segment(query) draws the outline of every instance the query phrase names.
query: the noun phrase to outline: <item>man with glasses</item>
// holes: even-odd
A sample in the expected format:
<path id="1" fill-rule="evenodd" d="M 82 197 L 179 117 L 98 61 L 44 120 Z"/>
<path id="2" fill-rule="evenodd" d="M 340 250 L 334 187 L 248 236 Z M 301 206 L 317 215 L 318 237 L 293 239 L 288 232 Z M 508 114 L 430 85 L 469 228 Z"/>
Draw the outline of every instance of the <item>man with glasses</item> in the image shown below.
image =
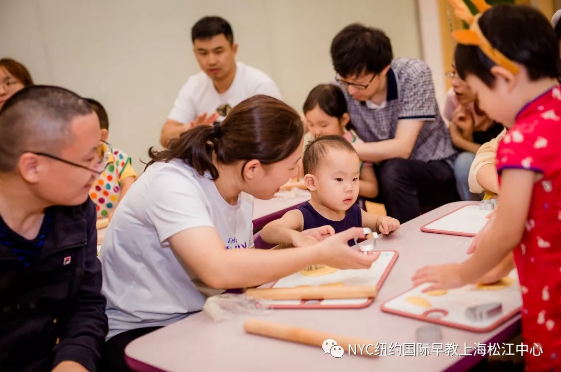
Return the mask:
<path id="1" fill-rule="evenodd" d="M 422 61 L 402 58 L 394 59 L 390 40 L 382 31 L 359 24 L 353 24 L 346 27 L 336 35 L 331 46 L 331 55 L 337 82 L 344 90 L 353 127 L 364 143 L 353 144 L 363 161 L 375 163 L 380 189 L 379 201 L 384 203 L 388 214 L 404 223 L 420 215 L 423 210 L 428 210 L 458 199 L 452 166 L 456 153 L 452 146 L 448 130 L 442 118 L 435 98 L 434 85 L 429 67 Z"/>
<path id="2" fill-rule="evenodd" d="M 88 194 L 92 183 L 105 167 L 109 153 L 99 153 L 101 131 L 97 117 L 85 100 L 65 89 L 47 86 L 30 86 L 16 93 L 6 102 L 0 114 L 0 181 L 0 370 L 5 371 L 32 371 L 79 372 L 96 371 L 108 327 L 105 312 L 106 301 L 101 292 L 102 279 L 100 262 L 97 258 L 96 209 Z"/>

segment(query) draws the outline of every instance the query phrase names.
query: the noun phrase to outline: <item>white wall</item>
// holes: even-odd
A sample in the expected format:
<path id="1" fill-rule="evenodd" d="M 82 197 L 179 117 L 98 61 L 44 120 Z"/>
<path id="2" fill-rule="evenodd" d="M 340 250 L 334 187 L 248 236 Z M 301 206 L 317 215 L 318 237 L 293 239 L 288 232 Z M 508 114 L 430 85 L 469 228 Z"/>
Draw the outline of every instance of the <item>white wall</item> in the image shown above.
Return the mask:
<path id="1" fill-rule="evenodd" d="M 443 56 L 442 43 L 440 31 L 439 8 L 438 2 L 444 0 L 417 0 L 418 4 L 420 29 L 422 43 L 423 59 L 431 69 L 435 88 L 436 97 L 441 111 L 443 110 L 446 96 L 445 81 L 444 73 L 448 66 L 443 67 Z"/>
<path id="2" fill-rule="evenodd" d="M 314 85 L 331 79 L 334 75 L 329 55 L 329 47 L 332 39 L 339 30 L 351 22 L 362 22 L 385 30 L 391 39 L 396 56 L 421 58 L 421 48 L 415 0 L 109 0 L 0 0 L 0 56 L 18 59 L 28 67 L 37 83 L 61 85 L 75 91 L 79 94 L 97 99 L 107 108 L 110 118 L 110 143 L 130 154 L 137 171 L 144 169 L 138 159 L 146 160 L 147 147 L 158 144 L 159 133 L 178 91 L 189 75 L 200 71 L 191 50 L 190 27 L 204 15 L 220 15 L 231 23 L 239 49 L 238 59 L 264 71 L 276 81 L 286 101 L 299 111 L 308 92 Z"/>

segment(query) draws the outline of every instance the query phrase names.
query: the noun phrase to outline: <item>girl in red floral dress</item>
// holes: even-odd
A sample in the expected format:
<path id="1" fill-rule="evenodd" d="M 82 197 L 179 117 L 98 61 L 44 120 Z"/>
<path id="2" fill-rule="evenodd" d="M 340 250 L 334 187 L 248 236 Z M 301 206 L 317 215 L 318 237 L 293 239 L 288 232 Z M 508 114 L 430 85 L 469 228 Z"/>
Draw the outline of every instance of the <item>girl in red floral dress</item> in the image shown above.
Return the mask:
<path id="1" fill-rule="evenodd" d="M 414 284 L 433 283 L 427 290 L 459 287 L 476 282 L 497 280 L 506 275 L 516 266 L 522 292 L 522 334 L 525 345 L 537 352 L 524 354 L 527 371 L 561 371 L 561 88 L 559 84 L 559 47 L 556 35 L 548 20 L 535 9 L 523 6 L 500 5 L 489 8 L 478 2 L 483 13 L 470 19 L 465 13 L 463 18 L 471 24 L 470 29 L 456 32 L 454 36 L 459 44 L 455 53 L 455 64 L 460 75 L 477 94 L 481 108 L 492 118 L 508 127 L 508 132 L 499 146 L 497 154 L 497 167 L 500 177 L 500 194 L 498 207 L 484 232 L 477 237 L 474 254 L 463 263 L 420 268 L 413 278 Z"/>

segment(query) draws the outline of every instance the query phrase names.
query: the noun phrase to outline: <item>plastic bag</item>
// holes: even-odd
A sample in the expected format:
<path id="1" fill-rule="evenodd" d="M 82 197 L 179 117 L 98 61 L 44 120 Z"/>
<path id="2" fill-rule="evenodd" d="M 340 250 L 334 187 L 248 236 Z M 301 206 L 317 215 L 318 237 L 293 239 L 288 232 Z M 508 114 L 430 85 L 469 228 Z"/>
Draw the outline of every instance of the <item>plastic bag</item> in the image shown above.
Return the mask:
<path id="1" fill-rule="evenodd" d="M 207 298 L 207 299 L 202 309 L 216 321 L 222 321 L 232 319 L 241 315 L 245 316 L 249 315 L 254 316 L 261 316 L 271 311 L 271 309 L 265 301 L 258 299 L 248 297 L 244 294 L 238 294 L 226 293 Z"/>

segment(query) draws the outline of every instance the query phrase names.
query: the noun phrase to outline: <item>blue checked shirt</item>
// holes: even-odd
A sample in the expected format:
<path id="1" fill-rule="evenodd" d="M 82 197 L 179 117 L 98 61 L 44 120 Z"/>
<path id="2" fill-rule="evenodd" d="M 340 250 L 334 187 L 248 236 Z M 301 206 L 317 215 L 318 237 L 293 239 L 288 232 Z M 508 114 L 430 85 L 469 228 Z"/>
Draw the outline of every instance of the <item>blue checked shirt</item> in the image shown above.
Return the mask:
<path id="1" fill-rule="evenodd" d="M 430 68 L 423 61 L 412 59 L 399 58 L 393 60 L 387 74 L 387 101 L 379 107 L 374 107 L 371 102 L 360 102 L 352 98 L 343 86 L 341 87 L 345 94 L 352 123 L 359 137 L 366 142 L 375 142 L 394 138 L 399 120 L 420 120 L 426 122 L 419 134 L 409 159 L 427 162 L 441 160 L 446 160 L 451 166 L 456 155 L 447 127 L 441 116 L 435 94 Z"/>

